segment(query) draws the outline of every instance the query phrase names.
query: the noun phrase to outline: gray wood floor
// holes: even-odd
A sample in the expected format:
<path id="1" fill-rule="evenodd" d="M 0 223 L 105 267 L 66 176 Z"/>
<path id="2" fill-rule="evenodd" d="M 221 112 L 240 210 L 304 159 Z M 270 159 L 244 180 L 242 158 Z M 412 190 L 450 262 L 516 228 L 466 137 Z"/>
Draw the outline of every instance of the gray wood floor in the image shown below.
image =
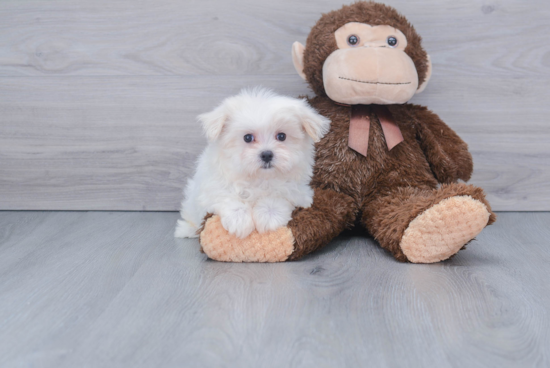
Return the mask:
<path id="1" fill-rule="evenodd" d="M 262 85 L 292 96 L 311 93 L 292 67 L 290 52 L 293 41 L 305 42 L 308 32 L 322 14 L 353 0 L 203 0 L 199 1 L 161 0 L 47 0 L 0 1 L 0 210 L 178 210 L 184 185 L 205 142 L 194 117 L 209 110 L 226 97 L 247 86 Z M 434 74 L 425 92 L 413 98 L 412 102 L 427 105 L 464 138 L 474 156 L 475 172 L 471 182 L 484 188 L 495 210 L 550 210 L 550 103 L 550 0 L 490 0 L 387 0 L 415 25 L 433 62 Z"/>
<path id="2" fill-rule="evenodd" d="M 324 249 L 298 262 L 277 264 L 227 264 L 211 261 L 201 254 L 196 240 L 176 240 L 171 235 L 178 213 L 72 212 L 0 212 L 0 367 L 324 367 L 431 367 L 548 367 L 550 363 L 550 213 L 500 213 L 499 220 L 452 260 L 434 265 L 399 264 L 370 240 L 356 232 L 345 234 Z"/>

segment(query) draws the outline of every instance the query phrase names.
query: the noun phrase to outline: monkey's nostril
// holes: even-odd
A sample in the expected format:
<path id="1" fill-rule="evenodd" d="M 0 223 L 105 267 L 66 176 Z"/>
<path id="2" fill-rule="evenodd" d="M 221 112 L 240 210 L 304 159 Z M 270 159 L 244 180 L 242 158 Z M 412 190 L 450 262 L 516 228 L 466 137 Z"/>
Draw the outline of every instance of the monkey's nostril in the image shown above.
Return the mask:
<path id="1" fill-rule="evenodd" d="M 272 151 L 263 151 L 262 153 L 261 151 L 260 158 L 266 163 L 268 163 L 272 161 L 273 157 L 274 156 Z"/>

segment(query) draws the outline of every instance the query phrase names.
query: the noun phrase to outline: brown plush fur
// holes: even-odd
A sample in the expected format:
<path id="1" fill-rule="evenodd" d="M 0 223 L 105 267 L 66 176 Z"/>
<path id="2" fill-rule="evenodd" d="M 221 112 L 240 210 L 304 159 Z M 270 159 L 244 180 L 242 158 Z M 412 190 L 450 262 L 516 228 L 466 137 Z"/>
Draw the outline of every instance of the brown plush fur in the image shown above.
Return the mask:
<path id="1" fill-rule="evenodd" d="M 317 188 L 314 195 L 315 201 L 311 208 L 305 209 L 299 208 L 294 211 L 291 222 L 288 225 L 292 232 L 295 238 L 295 249 L 289 259 L 293 260 L 298 258 L 317 249 L 326 244 L 344 230 L 352 226 L 357 216 L 357 207 L 350 196 L 334 191 Z"/>
<path id="2" fill-rule="evenodd" d="M 459 195 L 469 195 L 485 204 L 491 214 L 489 223 L 494 222 L 495 216 L 491 211 L 482 189 L 464 184 L 444 184 L 438 190 L 438 183 L 456 183 L 458 179 L 469 180 L 473 168 L 472 159 L 465 142 L 433 113 L 423 107 L 411 104 L 387 106 L 403 134 L 404 141 L 389 151 L 380 125 L 375 114 L 371 112 L 371 128 L 367 158 L 348 148 L 350 108 L 335 103 L 327 97 L 315 97 L 308 102 L 331 121 L 331 130 L 316 146 L 316 161 L 312 186 L 316 188 L 313 207 L 296 210 L 289 225 L 295 237 L 295 250 L 289 259 L 297 259 L 306 254 L 325 245 L 344 229 L 352 227 L 357 216 L 361 214 L 360 223 L 387 249 L 400 261 L 407 261 L 399 246 L 403 233 L 411 221 L 422 212 L 444 199 Z"/>
<path id="3" fill-rule="evenodd" d="M 323 15 L 311 31 L 307 39 L 304 55 L 304 70 L 306 78 L 312 89 L 319 96 L 326 96 L 323 85 L 322 68 L 325 60 L 337 47 L 334 33 L 337 29 L 350 22 L 366 23 L 373 26 L 380 25 L 388 25 L 398 29 L 406 36 L 408 44 L 405 53 L 410 56 L 416 67 L 419 78 L 419 87 L 426 78 L 428 66 L 427 59 L 427 54 L 421 46 L 421 38 L 416 32 L 413 26 L 400 14 L 393 8 L 382 4 L 371 2 L 358 2 Z"/>

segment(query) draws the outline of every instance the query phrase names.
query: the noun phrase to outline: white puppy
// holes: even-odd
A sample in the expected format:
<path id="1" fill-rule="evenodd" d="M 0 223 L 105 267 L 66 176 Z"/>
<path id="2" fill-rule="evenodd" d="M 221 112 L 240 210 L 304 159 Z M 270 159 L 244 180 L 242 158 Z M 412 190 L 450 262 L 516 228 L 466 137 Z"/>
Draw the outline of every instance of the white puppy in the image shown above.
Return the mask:
<path id="1" fill-rule="evenodd" d="M 219 215 L 223 226 L 228 232 L 242 238 L 246 237 L 255 229 L 260 233 L 277 229 L 287 224 L 295 207 L 310 207 L 312 202 L 313 192 L 309 185 L 314 159 L 314 142 L 318 142 L 328 130 L 331 121 L 319 115 L 305 100 L 279 96 L 266 89 L 243 90 L 240 94 L 228 98 L 212 112 L 198 116 L 208 140 L 208 145 L 199 158 L 196 172 L 193 178 L 189 180 L 185 189 L 181 212 L 182 220 L 178 220 L 175 237 L 197 237 L 197 231 L 207 212 Z"/>

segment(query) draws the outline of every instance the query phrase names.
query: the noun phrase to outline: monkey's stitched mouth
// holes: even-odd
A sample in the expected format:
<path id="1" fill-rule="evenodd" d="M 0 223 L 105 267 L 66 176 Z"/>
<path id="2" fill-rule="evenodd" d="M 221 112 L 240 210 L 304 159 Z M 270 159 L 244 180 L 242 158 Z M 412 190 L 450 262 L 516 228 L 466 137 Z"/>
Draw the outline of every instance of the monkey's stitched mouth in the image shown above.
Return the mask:
<path id="1" fill-rule="evenodd" d="M 411 82 L 397 83 L 379 82 L 366 81 L 362 81 L 354 79 L 342 77 L 339 77 L 339 79 L 347 80 L 362 83 L 369 84 L 373 84 L 392 85 L 404 85 L 411 84 Z"/>

